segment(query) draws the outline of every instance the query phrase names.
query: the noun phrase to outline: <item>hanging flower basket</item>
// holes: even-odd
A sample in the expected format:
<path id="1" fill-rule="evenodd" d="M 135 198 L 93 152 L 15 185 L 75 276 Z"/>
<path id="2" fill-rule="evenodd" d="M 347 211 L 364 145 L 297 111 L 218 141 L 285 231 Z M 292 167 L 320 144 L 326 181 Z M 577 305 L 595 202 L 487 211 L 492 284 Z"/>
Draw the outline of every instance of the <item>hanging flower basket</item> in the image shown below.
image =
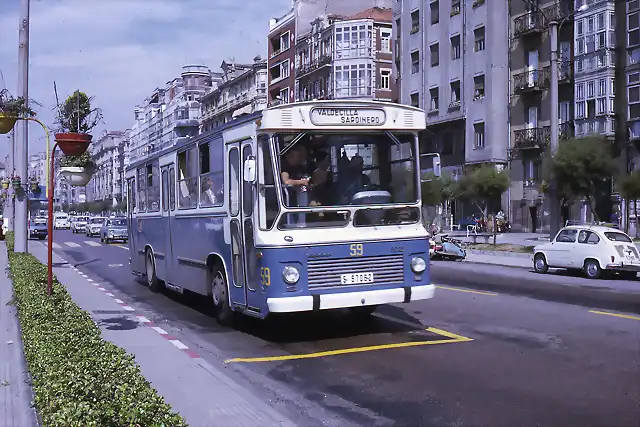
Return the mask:
<path id="1" fill-rule="evenodd" d="M 19 177 L 12 177 L 11 182 L 14 189 L 17 190 L 21 188 L 21 178 Z"/>
<path id="2" fill-rule="evenodd" d="M 95 169 L 91 166 L 81 167 L 74 167 L 68 166 L 66 167 L 61 167 L 60 170 L 62 177 L 64 177 L 67 183 L 72 186 L 86 186 L 91 179 Z"/>
<path id="3" fill-rule="evenodd" d="M 80 133 L 59 133 L 55 135 L 55 139 L 58 144 L 58 146 L 66 156 L 79 156 L 86 152 L 92 139 L 92 135 Z"/>
<path id="4" fill-rule="evenodd" d="M 38 183 L 37 179 L 32 179 L 30 182 L 31 187 L 31 191 L 35 193 L 36 192 L 38 192 L 40 187 L 39 186 L 39 181 Z"/>
<path id="5" fill-rule="evenodd" d="M 0 134 L 6 134 L 10 132 L 16 124 L 17 118 L 13 117 L 7 117 L 4 113 L 0 113 Z"/>
<path id="6" fill-rule="evenodd" d="M 9 186 L 10 186 L 11 182 L 8 178 L 3 178 L 0 182 L 1 185 L 3 190 L 8 190 Z"/>

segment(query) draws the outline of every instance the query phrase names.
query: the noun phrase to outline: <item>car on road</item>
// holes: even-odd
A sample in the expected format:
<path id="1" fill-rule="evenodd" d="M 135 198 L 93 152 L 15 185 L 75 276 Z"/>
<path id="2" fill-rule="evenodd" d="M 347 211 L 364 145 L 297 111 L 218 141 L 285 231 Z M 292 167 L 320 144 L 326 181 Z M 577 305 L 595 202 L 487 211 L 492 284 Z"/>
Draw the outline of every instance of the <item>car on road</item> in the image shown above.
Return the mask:
<path id="1" fill-rule="evenodd" d="M 28 233 L 29 239 L 36 238 L 43 240 L 47 237 L 48 233 L 48 228 L 47 219 L 43 217 L 36 217 L 29 220 L 28 228 L 29 234 Z"/>
<path id="2" fill-rule="evenodd" d="M 77 216 L 71 225 L 71 229 L 72 233 L 77 233 L 86 232 L 85 228 L 90 217 L 86 216 Z"/>
<path id="3" fill-rule="evenodd" d="M 609 273 L 618 272 L 624 279 L 631 280 L 635 279 L 640 271 L 640 253 L 638 248 L 627 234 L 618 229 L 604 226 L 586 225 L 575 225 L 562 228 L 551 242 L 534 247 L 533 262 L 534 270 L 539 273 L 546 273 L 549 268 L 561 268 L 571 270 L 581 270 L 587 278 L 597 279 Z"/>
<path id="4" fill-rule="evenodd" d="M 62 229 L 70 229 L 71 225 L 70 224 L 70 219 L 68 214 L 66 213 L 59 212 L 54 214 L 54 222 L 53 227 L 55 230 Z"/>
<path id="5" fill-rule="evenodd" d="M 126 243 L 128 240 L 128 235 L 127 220 L 122 218 L 110 218 L 105 220 L 101 228 L 100 233 L 100 237 L 102 242 L 108 243 L 112 241 L 120 240 Z"/>
<path id="6" fill-rule="evenodd" d="M 85 227 L 85 233 L 87 237 L 91 237 L 100 235 L 100 231 L 106 219 L 105 217 L 93 217 L 88 219 L 88 221 Z"/>

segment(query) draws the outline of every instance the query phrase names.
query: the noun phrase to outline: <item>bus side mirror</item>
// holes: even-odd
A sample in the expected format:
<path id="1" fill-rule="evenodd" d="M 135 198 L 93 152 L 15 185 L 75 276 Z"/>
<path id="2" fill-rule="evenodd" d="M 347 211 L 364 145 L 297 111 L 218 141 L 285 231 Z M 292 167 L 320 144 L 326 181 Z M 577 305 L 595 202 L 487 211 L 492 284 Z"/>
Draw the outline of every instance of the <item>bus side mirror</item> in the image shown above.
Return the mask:
<path id="1" fill-rule="evenodd" d="M 433 159 L 433 173 L 435 177 L 441 177 L 441 165 L 440 158 L 439 156 L 435 156 Z"/>
<path id="2" fill-rule="evenodd" d="M 249 156 L 244 163 L 243 174 L 243 178 L 245 182 L 249 182 L 253 183 L 256 179 L 256 162 L 255 157 Z"/>

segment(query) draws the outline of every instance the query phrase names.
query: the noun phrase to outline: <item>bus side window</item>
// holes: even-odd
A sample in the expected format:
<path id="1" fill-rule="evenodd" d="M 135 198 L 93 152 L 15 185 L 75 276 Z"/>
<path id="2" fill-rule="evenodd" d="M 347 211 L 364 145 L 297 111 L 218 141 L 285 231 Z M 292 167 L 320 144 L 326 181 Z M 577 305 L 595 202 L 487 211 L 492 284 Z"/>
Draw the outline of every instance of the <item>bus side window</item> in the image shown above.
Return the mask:
<path id="1" fill-rule="evenodd" d="M 193 147 L 186 151 L 178 153 L 178 207 L 181 209 L 187 209 L 197 207 L 198 201 L 198 153 L 197 148 Z"/>
<path id="2" fill-rule="evenodd" d="M 174 211 L 176 206 L 175 201 L 175 190 L 176 186 L 175 177 L 175 171 L 174 167 L 171 167 L 169 171 L 169 204 L 171 211 Z"/>
<path id="3" fill-rule="evenodd" d="M 222 206 L 224 199 L 223 188 L 224 190 L 224 144 L 222 138 L 212 140 L 207 144 L 200 145 L 200 206 L 205 207 Z"/>
<path id="4" fill-rule="evenodd" d="M 169 201 L 168 186 L 168 175 L 167 170 L 163 170 L 162 173 L 162 208 L 163 212 L 167 212 L 169 210 L 169 206 L 168 199 Z"/>

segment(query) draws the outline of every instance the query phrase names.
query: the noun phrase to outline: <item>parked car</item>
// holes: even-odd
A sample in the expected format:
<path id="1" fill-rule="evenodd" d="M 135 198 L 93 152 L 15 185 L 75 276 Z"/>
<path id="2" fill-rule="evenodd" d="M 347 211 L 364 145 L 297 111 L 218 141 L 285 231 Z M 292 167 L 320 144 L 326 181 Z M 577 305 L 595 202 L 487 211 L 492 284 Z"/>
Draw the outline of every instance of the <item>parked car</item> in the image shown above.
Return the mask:
<path id="1" fill-rule="evenodd" d="M 120 240 L 126 242 L 128 241 L 128 235 L 127 220 L 119 218 L 112 218 L 105 220 L 100 231 L 101 241 L 107 243 L 113 241 Z"/>
<path id="2" fill-rule="evenodd" d="M 634 280 L 640 270 L 640 252 L 629 236 L 620 230 L 606 226 L 575 225 L 562 228 L 552 241 L 535 247 L 533 258 L 534 270 L 539 273 L 546 273 L 549 268 L 558 268 L 580 270 L 590 279 L 600 278 L 604 273 L 617 272 L 624 278 L 628 280 Z"/>
<path id="3" fill-rule="evenodd" d="M 85 228 L 90 217 L 86 216 L 76 216 L 74 222 L 72 222 L 71 227 L 72 233 L 79 233 L 84 232 L 87 230 Z"/>
<path id="4" fill-rule="evenodd" d="M 28 235 L 29 239 L 36 238 L 43 240 L 47 237 L 48 233 L 48 228 L 47 219 L 42 217 L 36 217 L 29 220 L 28 228 L 29 232 Z"/>
<path id="5" fill-rule="evenodd" d="M 88 221 L 85 227 L 85 233 L 87 237 L 91 237 L 100 235 L 100 230 L 106 219 L 107 218 L 101 217 L 93 217 L 88 219 Z"/>
<path id="6" fill-rule="evenodd" d="M 59 212 L 54 214 L 54 222 L 53 227 L 55 230 L 62 229 L 70 229 L 70 221 L 69 216 L 67 213 Z"/>

